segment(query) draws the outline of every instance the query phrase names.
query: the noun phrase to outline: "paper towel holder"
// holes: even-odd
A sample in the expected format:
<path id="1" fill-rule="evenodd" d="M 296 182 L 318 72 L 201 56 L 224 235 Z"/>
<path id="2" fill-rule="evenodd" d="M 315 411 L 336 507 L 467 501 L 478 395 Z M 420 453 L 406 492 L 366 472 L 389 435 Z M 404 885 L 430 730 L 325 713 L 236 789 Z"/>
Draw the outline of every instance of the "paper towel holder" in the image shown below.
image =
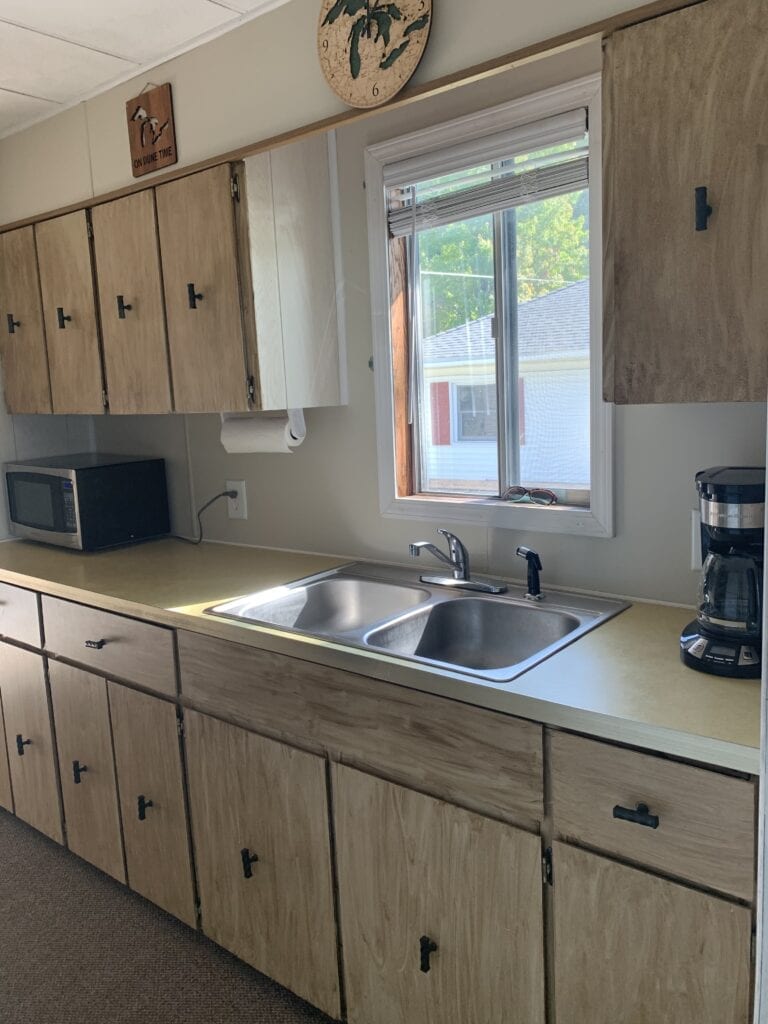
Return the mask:
<path id="1" fill-rule="evenodd" d="M 263 424 L 269 420 L 278 419 L 284 424 L 287 418 L 287 429 L 286 438 L 289 446 L 288 451 L 302 443 L 306 435 L 306 426 L 303 408 L 276 410 L 248 413 L 221 413 L 221 442 L 226 451 L 232 451 L 225 442 L 225 434 L 227 425 L 234 422 L 243 423 L 249 422 Z M 243 447 L 238 446 L 237 451 L 241 453 L 260 453 L 271 449 L 257 446 L 249 447 L 247 441 Z"/>

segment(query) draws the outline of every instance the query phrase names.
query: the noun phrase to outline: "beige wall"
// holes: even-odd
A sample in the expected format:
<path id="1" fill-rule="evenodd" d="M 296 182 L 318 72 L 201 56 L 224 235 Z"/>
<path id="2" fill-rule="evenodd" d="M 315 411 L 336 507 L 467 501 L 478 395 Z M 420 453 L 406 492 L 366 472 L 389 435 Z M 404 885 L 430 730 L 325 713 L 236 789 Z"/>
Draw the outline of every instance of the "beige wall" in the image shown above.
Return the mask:
<path id="1" fill-rule="evenodd" d="M 598 68 L 600 48 L 595 44 L 531 63 L 502 76 L 347 127 L 339 132 L 343 263 L 348 336 L 349 406 L 307 412 L 308 441 L 292 455 L 229 456 L 220 447 L 218 416 L 102 418 L 93 420 L 99 449 L 159 453 L 168 458 L 175 529 L 190 532 L 190 487 L 197 505 L 223 488 L 225 479 L 247 480 L 249 520 L 228 521 L 223 504 L 206 512 L 206 535 L 219 540 L 405 561 L 408 540 L 430 536 L 434 525 L 382 519 L 378 509 L 373 377 L 367 365 L 372 348 L 362 150 L 369 143 L 476 110 Z M 123 184 L 130 179 L 123 118 L 123 101 L 147 80 L 174 82 L 181 159 L 187 163 L 328 115 L 340 108 L 319 77 L 314 50 L 315 0 L 296 1 L 136 81 L 0 145 L 0 221 L 6 221 Z M 617 410 L 616 451 L 617 536 L 611 540 L 521 534 L 472 526 L 456 528 L 470 548 L 476 568 L 520 576 L 514 548 L 524 542 L 541 550 L 545 579 L 566 585 L 669 600 L 692 601 L 697 577 L 690 569 L 689 509 L 695 504 L 692 479 L 696 469 L 721 462 L 758 462 L 764 459 L 765 415 L 763 405 L 628 408 Z M 440 0 L 433 38 L 418 78 L 425 80 L 634 5 L 614 0 L 539 0 L 478 0 L 468 9 L 463 0 Z"/>

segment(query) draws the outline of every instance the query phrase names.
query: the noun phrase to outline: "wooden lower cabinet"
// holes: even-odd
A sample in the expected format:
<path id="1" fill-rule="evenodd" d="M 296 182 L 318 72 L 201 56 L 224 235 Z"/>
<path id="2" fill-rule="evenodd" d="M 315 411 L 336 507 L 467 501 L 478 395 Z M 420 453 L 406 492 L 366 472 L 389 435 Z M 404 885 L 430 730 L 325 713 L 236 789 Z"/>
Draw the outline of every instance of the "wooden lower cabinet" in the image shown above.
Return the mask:
<path id="1" fill-rule="evenodd" d="M 750 1019 L 750 966 L 751 910 L 561 843 L 553 844 L 555 1024 L 705 1024 L 747 1024 Z"/>
<path id="2" fill-rule="evenodd" d="M 192 927 L 196 924 L 195 900 L 184 797 L 176 710 L 175 705 L 110 681 L 108 688 L 128 879 L 130 887 Z"/>
<path id="3" fill-rule="evenodd" d="M 541 849 L 539 837 L 344 766 L 334 765 L 334 798 L 343 953 L 349 1021 L 354 1024 L 509 1024 L 513 1021 L 537 1024 L 544 1021 L 544 972 Z"/>
<path id="4" fill-rule="evenodd" d="M 50 719 L 47 690 L 42 656 L 0 642 L 0 680 L 11 781 L 16 815 L 59 843 L 64 842 L 56 772 L 55 753 Z"/>
<path id="5" fill-rule="evenodd" d="M 5 734 L 4 717 L 2 707 L 2 699 L 0 693 L 0 807 L 13 812 L 13 800 L 6 740 Z"/>
<path id="6" fill-rule="evenodd" d="M 108 705 L 106 680 L 76 668 L 56 662 L 49 662 L 49 673 L 68 846 L 70 850 L 122 882 L 126 881 Z"/>
<path id="7" fill-rule="evenodd" d="M 202 928 L 206 935 L 270 977 L 334 1017 L 340 1017 L 339 986 L 325 764 L 322 759 L 195 712 L 184 713 L 191 820 L 201 906 Z"/>

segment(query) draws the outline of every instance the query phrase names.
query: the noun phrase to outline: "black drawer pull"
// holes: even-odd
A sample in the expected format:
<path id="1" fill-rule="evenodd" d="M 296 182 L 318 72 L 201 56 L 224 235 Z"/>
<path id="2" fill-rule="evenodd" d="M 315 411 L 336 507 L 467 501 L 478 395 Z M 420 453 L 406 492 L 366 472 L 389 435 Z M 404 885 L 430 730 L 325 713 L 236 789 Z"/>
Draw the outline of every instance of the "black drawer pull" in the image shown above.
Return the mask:
<path id="1" fill-rule="evenodd" d="M 142 821 L 146 820 L 146 810 L 154 806 L 152 800 L 148 800 L 142 795 L 140 795 L 137 800 L 138 810 L 138 819 Z"/>
<path id="2" fill-rule="evenodd" d="M 420 952 L 420 970 L 425 973 L 429 972 L 430 968 L 430 955 L 437 951 L 438 947 L 436 943 L 426 935 L 422 935 L 419 940 Z"/>
<path id="3" fill-rule="evenodd" d="M 18 751 L 19 756 L 23 756 L 25 752 L 24 747 L 32 743 L 31 739 L 26 739 L 25 741 L 22 737 L 22 734 L 17 734 L 16 739 L 17 753 Z"/>
<path id="4" fill-rule="evenodd" d="M 243 848 L 240 852 L 244 878 L 248 879 L 252 877 L 252 864 L 257 862 L 259 858 L 257 854 L 252 854 L 248 848 Z"/>
<path id="5" fill-rule="evenodd" d="M 634 823 L 654 829 L 658 828 L 660 819 L 658 815 L 649 814 L 649 807 L 643 803 L 638 803 L 634 810 L 617 805 L 613 808 L 613 817 L 619 819 Z"/>
<path id="6" fill-rule="evenodd" d="M 71 321 L 72 319 L 71 315 L 65 315 L 62 307 L 57 307 L 57 320 L 59 329 L 65 329 L 66 323 Z"/>
<path id="7" fill-rule="evenodd" d="M 188 283 L 187 286 L 188 299 L 189 309 L 197 309 L 197 302 L 203 300 L 203 294 L 196 292 L 194 283 Z"/>
<path id="8" fill-rule="evenodd" d="M 100 650 L 106 645 L 107 641 L 103 639 L 97 640 L 85 640 L 85 648 L 91 649 Z"/>
<path id="9" fill-rule="evenodd" d="M 708 202 L 707 191 L 707 186 L 703 186 L 695 188 L 695 231 L 706 231 L 708 228 L 708 221 L 713 212 L 712 206 Z"/>
<path id="10" fill-rule="evenodd" d="M 116 299 L 118 312 L 118 318 L 125 319 L 126 311 L 131 311 L 133 307 L 131 304 L 125 304 L 123 295 L 117 295 Z"/>
<path id="11" fill-rule="evenodd" d="M 15 320 L 12 313 L 8 313 L 7 316 L 8 333 L 11 335 L 15 333 L 16 328 L 21 326 L 20 321 Z"/>
<path id="12" fill-rule="evenodd" d="M 74 784 L 80 784 L 82 780 L 81 778 L 82 774 L 88 771 L 87 765 L 81 765 L 77 759 L 72 762 Z"/>

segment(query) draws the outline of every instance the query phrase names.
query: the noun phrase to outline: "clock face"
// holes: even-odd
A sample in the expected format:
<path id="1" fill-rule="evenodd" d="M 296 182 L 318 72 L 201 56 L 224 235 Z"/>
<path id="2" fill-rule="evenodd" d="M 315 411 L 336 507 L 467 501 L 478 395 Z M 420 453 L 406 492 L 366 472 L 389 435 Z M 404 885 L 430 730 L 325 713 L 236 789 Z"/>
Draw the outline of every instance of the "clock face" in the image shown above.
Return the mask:
<path id="1" fill-rule="evenodd" d="M 408 81 L 416 69 L 427 45 L 432 19 L 432 0 L 323 0 L 318 24 L 318 52 L 323 73 L 334 92 L 349 105 L 362 108 L 378 106 L 392 98 Z"/>

